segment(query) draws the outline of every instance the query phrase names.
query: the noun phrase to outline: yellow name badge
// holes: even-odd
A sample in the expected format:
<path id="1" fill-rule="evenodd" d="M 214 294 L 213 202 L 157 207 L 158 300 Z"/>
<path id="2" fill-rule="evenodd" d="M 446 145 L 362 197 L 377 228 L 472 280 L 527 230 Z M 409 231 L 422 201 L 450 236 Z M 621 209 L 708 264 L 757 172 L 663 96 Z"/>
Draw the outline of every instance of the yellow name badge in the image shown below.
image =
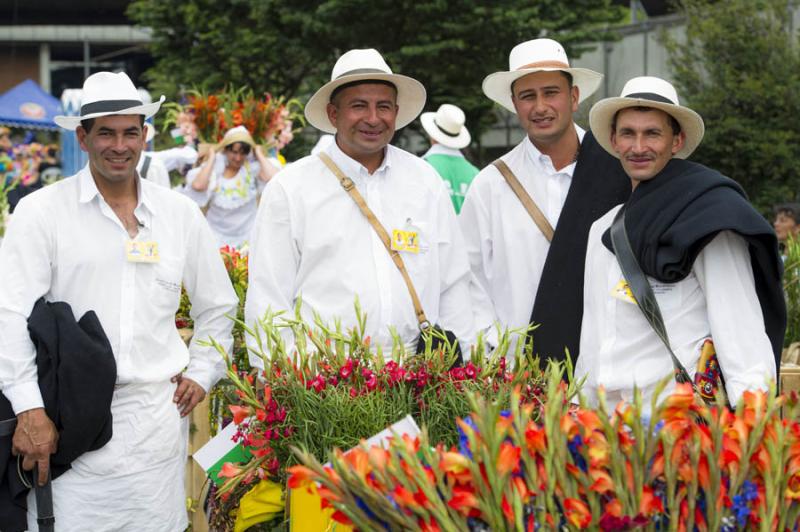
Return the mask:
<path id="1" fill-rule="evenodd" d="M 126 254 L 126 258 L 128 262 L 148 263 L 158 263 L 160 259 L 159 251 L 157 242 L 151 241 L 140 242 L 138 241 L 127 241 L 125 246 Z"/>
<path id="2" fill-rule="evenodd" d="M 418 232 L 414 231 L 407 231 L 395 229 L 392 232 L 392 239 L 391 246 L 392 250 L 414 253 L 419 253 L 420 247 Z"/>
<path id="3" fill-rule="evenodd" d="M 612 296 L 620 300 L 636 305 L 637 303 L 627 282 L 625 279 L 621 279 L 611 292 Z"/>

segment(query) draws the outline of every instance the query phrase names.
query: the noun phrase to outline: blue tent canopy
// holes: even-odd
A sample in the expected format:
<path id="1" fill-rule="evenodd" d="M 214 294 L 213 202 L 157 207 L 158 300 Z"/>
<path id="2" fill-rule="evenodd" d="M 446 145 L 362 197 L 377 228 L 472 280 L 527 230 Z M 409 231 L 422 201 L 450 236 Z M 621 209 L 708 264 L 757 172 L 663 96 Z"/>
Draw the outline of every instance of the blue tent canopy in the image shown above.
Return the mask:
<path id="1" fill-rule="evenodd" d="M 60 101 L 46 92 L 33 80 L 28 79 L 0 95 L 0 125 L 24 128 L 49 129 L 60 129 L 53 121 L 53 117 L 62 113 L 62 107 Z"/>

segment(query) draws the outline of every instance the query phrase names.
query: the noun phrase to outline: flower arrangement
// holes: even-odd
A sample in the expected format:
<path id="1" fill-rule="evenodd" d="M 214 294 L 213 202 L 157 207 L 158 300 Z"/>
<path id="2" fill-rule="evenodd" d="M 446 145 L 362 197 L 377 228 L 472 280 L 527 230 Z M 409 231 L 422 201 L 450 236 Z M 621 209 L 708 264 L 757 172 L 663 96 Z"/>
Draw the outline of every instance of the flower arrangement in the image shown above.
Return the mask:
<path id="1" fill-rule="evenodd" d="M 297 317 L 290 319 L 269 314 L 250 334 L 254 336 L 255 352 L 263 360 L 265 369 L 258 373 L 241 371 L 228 357 L 228 377 L 235 389 L 227 407 L 239 429 L 234 438 L 249 450 L 252 457 L 247 463 L 225 464 L 219 476 L 227 479 L 218 492 L 220 499 L 212 514 L 212 525 L 223 529 L 231 524 L 231 510 L 245 494 L 264 480 L 282 484 L 286 478 L 286 469 L 298 462 L 291 448 L 302 446 L 319 459 L 326 457 L 330 449 L 352 447 L 409 414 L 426 429 L 432 440 L 451 446 L 459 440 L 455 419 L 469 413 L 468 392 L 480 397 L 491 397 L 506 408 L 512 399 L 510 392 L 515 386 L 527 403 L 542 406 L 539 363 L 523 358 L 513 371 L 506 365 L 505 353 L 510 345 L 506 334 L 499 350 L 491 358 L 475 355 L 462 367 L 453 367 L 454 355 L 449 350 L 428 350 L 420 355 L 405 352 L 401 344 L 396 343 L 388 360 L 364 336 L 365 320 L 355 304 L 360 326 L 343 333 L 338 327 L 330 328 L 318 320 L 313 327 Z M 280 332 L 289 328 L 294 335 L 296 352 L 288 352 Z"/>
<path id="2" fill-rule="evenodd" d="M 775 398 L 771 392 L 746 392 L 734 412 L 724 407 L 708 407 L 694 396 L 689 384 L 679 385 L 661 404 L 651 404 L 652 416 L 644 415 L 640 395 L 631 404 L 621 403 L 608 412 L 603 396 L 597 409 L 568 404 L 560 370 L 550 367 L 545 404 L 540 419 L 516 389 L 507 412 L 499 403 L 470 395 L 473 413 L 458 422 L 462 436 L 458 448 L 441 444 L 424 433 L 420 438 L 396 437 L 387 448 L 359 448 L 349 453 L 335 451 L 328 467 L 307 451 L 296 451 L 303 464 L 290 467 L 289 487 L 298 488 L 317 482 L 323 506 L 335 508 L 334 519 L 361 529 L 482 530 L 594 529 L 599 530 L 796 530 L 800 524 L 800 423 L 796 422 L 798 395 Z M 789 412 L 784 420 L 779 416 L 781 406 Z"/>
<path id="3" fill-rule="evenodd" d="M 198 89 L 188 90 L 185 104 L 164 104 L 167 111 L 165 128 L 178 128 L 184 141 L 191 142 L 195 139 L 202 143 L 216 144 L 220 141 L 228 129 L 242 125 L 246 127 L 257 143 L 279 150 L 293 139 L 293 123 L 297 120 L 302 121 L 302 108 L 298 100 L 289 100 L 266 93 L 261 96 L 255 94 L 251 88 L 227 88 L 221 92 L 211 93 Z"/>

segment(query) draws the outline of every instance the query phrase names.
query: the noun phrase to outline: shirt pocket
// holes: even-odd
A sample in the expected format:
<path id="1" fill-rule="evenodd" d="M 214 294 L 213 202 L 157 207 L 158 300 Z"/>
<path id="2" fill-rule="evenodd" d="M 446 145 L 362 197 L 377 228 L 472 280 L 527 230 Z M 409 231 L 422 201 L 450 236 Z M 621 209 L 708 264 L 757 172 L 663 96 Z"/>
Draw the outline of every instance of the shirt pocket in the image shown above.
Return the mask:
<path id="1" fill-rule="evenodd" d="M 432 236 L 432 232 L 428 223 L 417 222 L 406 229 L 417 233 L 417 251 L 401 251 L 400 254 L 418 292 L 420 293 L 429 275 L 431 264 L 432 249 L 433 243 L 431 240 Z"/>
<path id="2" fill-rule="evenodd" d="M 681 282 L 671 283 L 666 283 L 658 281 L 652 278 L 648 277 L 651 287 L 659 306 L 662 311 L 673 311 L 679 309 L 682 304 L 683 287 Z"/>
<path id="3" fill-rule="evenodd" d="M 162 258 L 161 261 L 153 265 L 152 275 L 149 294 L 150 296 L 150 303 L 159 309 L 175 312 L 179 306 L 182 283 L 183 264 L 179 259 L 171 258 Z"/>

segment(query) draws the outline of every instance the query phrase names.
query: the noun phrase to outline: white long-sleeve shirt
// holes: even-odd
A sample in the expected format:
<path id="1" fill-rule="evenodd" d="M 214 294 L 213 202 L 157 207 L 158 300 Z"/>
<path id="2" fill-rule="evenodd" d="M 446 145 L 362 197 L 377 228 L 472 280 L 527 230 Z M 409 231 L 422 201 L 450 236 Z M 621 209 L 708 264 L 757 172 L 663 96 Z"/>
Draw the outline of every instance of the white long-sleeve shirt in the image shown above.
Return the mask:
<path id="1" fill-rule="evenodd" d="M 245 311 L 247 323 L 252 324 L 270 308 L 274 311 L 292 310 L 298 297 L 302 298 L 302 316 L 312 324 L 314 309 L 328 322 L 340 317 L 344 328 L 355 326 L 354 300 L 356 295 L 367 317 L 366 334 L 386 348 L 392 345 L 389 327 L 394 326 L 404 343 L 411 344 L 419 334 L 418 323 L 406 284 L 381 241 L 354 201 L 342 188 L 338 180 L 317 156 L 308 156 L 286 168 L 268 183 L 259 208 L 249 262 L 249 284 Z M 391 236 L 394 229 L 418 233 L 420 252 L 400 251 L 429 321 L 455 333 L 464 346 L 472 344 L 474 332 L 468 285 L 469 268 L 455 214 L 444 184 L 431 166 L 421 159 L 391 145 L 387 147 L 383 163 L 373 174 L 342 152 L 335 142 L 324 150 L 346 175 L 352 179 L 368 205 Z"/>
<path id="2" fill-rule="evenodd" d="M 696 371 L 702 345 L 706 337 L 713 339 L 729 399 L 734 405 L 746 389 L 765 389 L 768 378 L 774 379 L 776 374 L 774 358 L 754 284 L 754 277 L 746 241 L 734 232 L 722 231 L 698 254 L 689 276 L 677 283 L 662 283 L 649 278 L 661 311 L 673 351 L 693 378 Z M 587 377 L 583 390 L 590 400 L 595 400 L 598 387 L 604 386 L 611 404 L 619 400 L 632 401 L 634 383 L 642 391 L 647 405 L 657 382 L 673 374 L 673 365 L 668 352 L 637 306 L 618 290 L 623 277 L 615 256 L 602 243 L 601 238 L 618 211 L 617 206 L 593 224 L 589 236 L 585 266 L 584 308 L 579 357 L 575 369 L 575 378 Z M 674 379 L 667 388 L 667 392 L 674 387 Z"/>
<path id="3" fill-rule="evenodd" d="M 184 374 L 207 390 L 221 377 L 225 364 L 216 350 L 192 342 L 188 350 L 175 327 L 174 316 L 179 304 L 182 282 L 191 298 L 196 340 L 213 337 L 229 350 L 233 341 L 230 335 L 232 323 L 224 314 L 235 312 L 237 300 L 216 247 L 215 240 L 198 207 L 182 195 L 144 180 L 138 180 L 139 201 L 134 213 L 142 225 L 134 241 L 158 243 L 159 263 L 128 262 L 126 254 L 127 231 L 98 191 L 87 164 L 78 174 L 33 193 L 20 201 L 0 249 L 0 388 L 17 413 L 43 405 L 38 388 L 34 347 L 28 334 L 26 321 L 36 301 L 43 296 L 49 301 L 69 302 L 77 320 L 90 309 L 96 313 L 109 340 L 116 360 L 118 384 L 163 382 L 187 368 Z"/>
<path id="4" fill-rule="evenodd" d="M 473 277 L 471 293 L 477 328 L 484 329 L 497 322 L 512 329 L 523 328 L 528 326 L 542 273 L 550 244 L 533 221 L 519 199 L 496 167 L 490 164 L 477 175 L 470 186 L 459 216 L 459 220 L 466 244 Z M 540 152 L 526 135 L 524 140 L 501 158 L 508 166 L 554 228 L 557 224 L 572 181 L 575 163 L 556 171 L 550 157 Z M 580 141 L 586 132 L 575 125 Z"/>

